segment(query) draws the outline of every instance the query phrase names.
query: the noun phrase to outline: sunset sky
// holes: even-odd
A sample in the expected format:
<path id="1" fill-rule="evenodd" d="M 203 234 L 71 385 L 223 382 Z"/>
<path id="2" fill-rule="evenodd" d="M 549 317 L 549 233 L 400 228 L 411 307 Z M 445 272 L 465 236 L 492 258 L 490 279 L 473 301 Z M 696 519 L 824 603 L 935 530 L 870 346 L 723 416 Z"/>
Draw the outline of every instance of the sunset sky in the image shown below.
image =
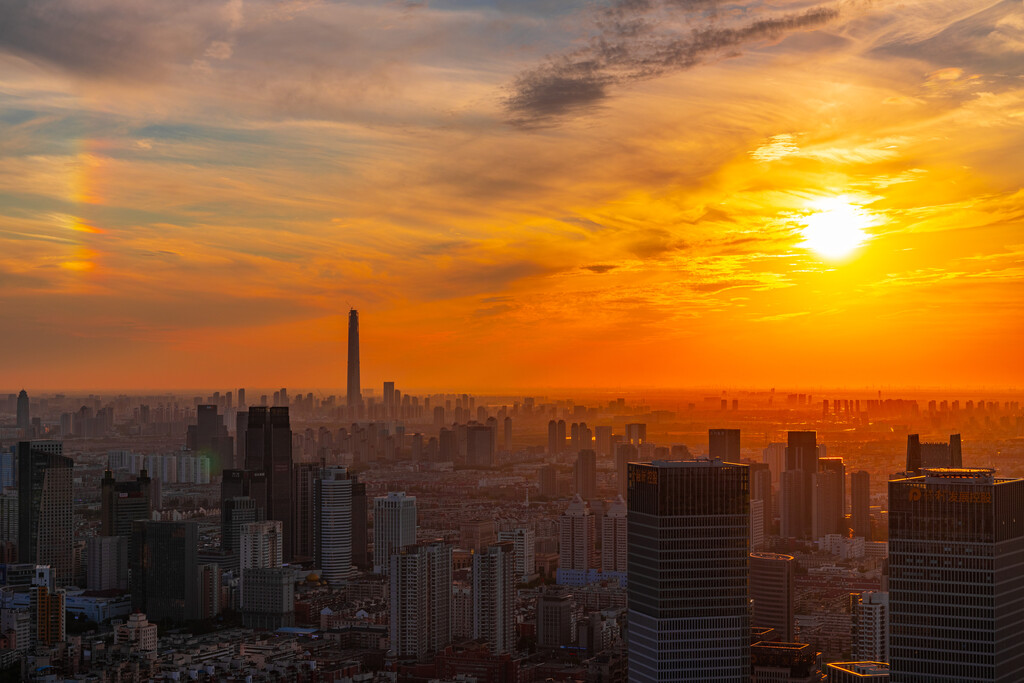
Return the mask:
<path id="1" fill-rule="evenodd" d="M 364 386 L 390 379 L 409 389 L 499 390 L 550 387 L 820 386 L 943 386 L 1009 388 L 1024 385 L 1024 4 L 1019 0 L 858 0 L 719 2 L 715 0 L 430 0 L 415 2 L 284 0 L 7 0 L 0 7 L 0 373 L 4 388 L 340 387 L 344 385 L 346 313 L 350 305 L 361 312 Z"/>

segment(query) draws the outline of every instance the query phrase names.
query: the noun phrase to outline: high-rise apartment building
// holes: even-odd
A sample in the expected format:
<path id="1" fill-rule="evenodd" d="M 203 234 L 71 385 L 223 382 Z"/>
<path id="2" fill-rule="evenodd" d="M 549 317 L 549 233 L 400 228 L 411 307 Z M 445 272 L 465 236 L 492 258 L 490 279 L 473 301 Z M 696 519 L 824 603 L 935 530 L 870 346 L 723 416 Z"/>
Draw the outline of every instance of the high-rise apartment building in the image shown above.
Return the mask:
<path id="1" fill-rule="evenodd" d="M 222 610 L 222 573 L 219 565 L 213 563 L 199 564 L 197 569 L 198 619 L 212 619 L 218 616 Z"/>
<path id="2" fill-rule="evenodd" d="M 24 441 L 17 444 L 18 492 L 18 555 L 21 562 L 49 565 L 56 571 L 58 585 L 66 585 L 72 581 L 75 573 L 74 556 L 73 489 L 73 460 L 62 455 L 62 443 L 57 441 Z"/>
<path id="3" fill-rule="evenodd" d="M 146 470 L 142 470 L 135 481 L 116 481 L 111 471 L 107 469 L 101 482 L 101 523 L 100 534 L 104 536 L 130 536 L 132 532 L 132 522 L 136 520 L 147 520 L 152 517 L 153 505 L 151 490 L 152 482 Z"/>
<path id="4" fill-rule="evenodd" d="M 29 607 L 32 635 L 36 646 L 52 647 L 66 640 L 66 595 L 63 589 L 53 589 L 43 585 L 33 585 L 30 589 L 30 602 Z"/>
<path id="5" fill-rule="evenodd" d="M 288 407 L 252 407 L 249 411 L 249 416 L 246 434 L 246 469 L 255 472 L 264 472 L 266 480 L 265 519 L 281 521 L 282 525 L 284 560 L 292 561 L 294 532 L 292 435 Z"/>
<path id="6" fill-rule="evenodd" d="M 1007 683 L 1024 680 L 1024 651 L 1018 646 L 1024 600 L 1024 479 L 996 477 L 993 469 L 924 468 L 921 475 L 889 480 L 889 558 L 890 658 L 892 680 L 904 683 L 943 683 L 955 681 L 997 681 Z"/>
<path id="7" fill-rule="evenodd" d="M 119 535 L 117 536 L 97 536 L 86 539 L 86 557 L 87 569 L 86 574 L 87 580 L 86 587 L 90 590 L 120 590 L 125 591 L 129 589 L 128 577 L 129 547 L 128 537 Z"/>
<path id="8" fill-rule="evenodd" d="M 861 470 L 850 474 L 850 493 L 851 525 L 854 537 L 862 537 L 867 541 L 872 541 L 870 518 L 870 474 L 866 471 Z"/>
<path id="9" fill-rule="evenodd" d="M 417 511 L 415 497 L 408 496 L 403 492 L 389 492 L 386 496 L 374 498 L 374 519 L 373 523 L 374 543 L 373 559 L 375 573 L 387 573 L 390 568 L 390 556 L 401 548 L 416 543 Z"/>
<path id="10" fill-rule="evenodd" d="M 619 496 L 606 511 L 602 519 L 601 569 L 605 572 L 627 572 L 627 559 L 628 547 L 627 538 L 628 512 L 626 504 L 622 496 Z"/>
<path id="11" fill-rule="evenodd" d="M 418 659 L 444 649 L 452 640 L 452 547 L 439 541 L 401 547 L 390 558 L 390 639 L 393 657 Z"/>
<path id="12" fill-rule="evenodd" d="M 348 323 L 348 351 L 347 374 L 347 405 L 350 409 L 358 409 L 362 407 L 363 403 L 361 392 L 360 365 L 359 330 L 358 311 L 350 308 Z"/>
<path id="13" fill-rule="evenodd" d="M 294 596 L 295 580 L 294 571 L 289 567 L 262 567 L 248 570 L 243 581 L 242 592 L 242 610 L 243 624 L 248 628 L 273 630 L 294 625 Z"/>
<path id="14" fill-rule="evenodd" d="M 559 571 L 571 570 L 586 571 L 599 568 L 599 562 L 596 543 L 596 520 L 587 503 L 577 494 L 559 520 L 560 531 L 559 556 Z"/>
<path id="15" fill-rule="evenodd" d="M 515 615 L 516 585 L 514 543 L 504 542 L 489 547 L 473 556 L 474 637 L 486 641 L 492 654 L 514 653 L 516 640 Z"/>
<path id="16" fill-rule="evenodd" d="M 274 568 L 283 566 L 283 535 L 281 522 L 277 520 L 267 520 L 248 523 L 242 526 L 240 532 L 240 565 L 243 583 L 247 569 L 270 567 Z"/>
<path id="17" fill-rule="evenodd" d="M 514 544 L 517 581 L 528 582 L 535 571 L 535 533 L 533 529 L 521 527 L 513 530 L 499 532 L 497 540 L 501 542 L 508 541 Z"/>
<path id="18" fill-rule="evenodd" d="M 852 622 L 852 655 L 855 660 L 860 661 L 889 662 L 889 593 L 878 591 L 865 591 L 850 594 L 850 603 Z"/>
<path id="19" fill-rule="evenodd" d="M 634 462 L 629 465 L 628 522 L 628 559 L 629 679 L 631 683 L 666 681 L 746 681 L 750 678 L 749 550 L 749 475 L 747 466 L 719 460 Z"/>
<path id="20" fill-rule="evenodd" d="M 316 510 L 315 531 L 316 562 L 321 569 L 321 576 L 332 585 L 337 586 L 351 577 L 353 568 L 353 519 L 353 487 L 357 482 L 345 468 L 328 468 L 316 482 L 315 505 Z"/>
<path id="21" fill-rule="evenodd" d="M 794 625 L 795 571 L 796 562 L 792 556 L 765 552 L 750 553 L 750 569 L 749 588 L 752 605 L 751 623 L 754 628 L 774 628 L 775 639 L 787 643 L 793 641 Z"/>
<path id="22" fill-rule="evenodd" d="M 583 500 L 594 500 L 597 496 L 597 470 L 596 451 L 589 449 L 579 451 L 574 467 L 575 491 Z"/>

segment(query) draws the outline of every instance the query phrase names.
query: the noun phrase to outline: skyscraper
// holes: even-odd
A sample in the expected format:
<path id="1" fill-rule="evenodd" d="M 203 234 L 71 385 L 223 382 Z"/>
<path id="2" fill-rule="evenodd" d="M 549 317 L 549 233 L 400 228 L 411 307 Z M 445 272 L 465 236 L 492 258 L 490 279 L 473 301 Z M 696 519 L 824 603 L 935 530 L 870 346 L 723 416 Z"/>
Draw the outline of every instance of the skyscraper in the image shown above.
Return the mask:
<path id="1" fill-rule="evenodd" d="M 31 438 L 31 430 L 30 401 L 26 391 L 23 388 L 18 395 L 16 409 L 16 427 L 21 430 L 24 438 Z"/>
<path id="2" fill-rule="evenodd" d="M 818 461 L 818 471 L 834 472 L 838 474 L 841 488 L 838 513 L 841 518 L 845 517 L 846 511 L 846 469 L 844 461 L 841 457 L 820 457 Z M 845 527 L 841 524 L 841 528 L 845 531 Z M 824 448 L 823 444 L 820 448 Z"/>
<path id="3" fill-rule="evenodd" d="M 870 476 L 868 472 L 861 470 L 850 474 L 851 507 L 851 524 L 854 536 L 864 537 L 867 542 L 872 540 L 870 521 Z"/>
<path id="4" fill-rule="evenodd" d="M 221 551 L 229 556 L 226 566 L 237 570 L 240 564 L 242 529 L 244 525 L 254 522 L 263 520 L 263 510 L 257 507 L 256 502 L 253 498 L 246 496 L 240 496 L 223 499 L 221 503 Z"/>
<path id="5" fill-rule="evenodd" d="M 596 451 L 589 449 L 579 450 L 574 467 L 575 491 L 584 500 L 591 500 L 597 497 L 597 472 Z"/>
<path id="6" fill-rule="evenodd" d="M 920 475 L 923 468 L 939 468 L 943 467 L 956 468 L 962 467 L 962 453 L 961 438 L 959 434 L 952 434 L 948 443 L 922 443 L 918 434 L 908 434 L 906 472 Z"/>
<path id="7" fill-rule="evenodd" d="M 810 478 L 803 470 L 796 469 L 783 471 L 780 478 L 779 504 L 780 510 L 780 535 L 787 538 L 804 538 L 804 529 L 805 519 L 810 519 L 810 509 L 805 507 L 805 501 L 804 494 L 807 489 L 806 483 Z M 808 536 L 810 532 L 808 528 L 807 532 Z"/>
<path id="8" fill-rule="evenodd" d="M 229 434 L 224 422 L 224 416 L 218 412 L 218 406 L 214 404 L 197 405 L 197 424 L 188 426 L 186 437 L 186 446 L 196 454 L 208 457 L 211 462 L 211 472 L 218 475 L 225 469 L 230 469 L 234 464 L 234 440 Z"/>
<path id="9" fill-rule="evenodd" d="M 265 519 L 281 521 L 282 525 L 284 558 L 286 562 L 292 560 L 294 550 L 293 541 L 294 534 L 293 483 L 292 435 L 288 407 L 252 407 L 249 411 L 249 417 L 246 435 L 246 470 L 265 473 L 266 488 L 265 503 Z"/>
<path id="10" fill-rule="evenodd" d="M 73 579 L 74 573 L 73 545 L 74 541 L 73 504 L 73 460 L 62 455 L 62 443 L 57 441 L 24 441 L 17 444 L 18 492 L 18 551 L 19 561 L 52 566 L 57 576 L 58 585 L 64 585 Z"/>
<path id="11" fill-rule="evenodd" d="M 415 497 L 406 496 L 405 492 L 389 492 L 387 496 L 375 498 L 373 527 L 374 537 L 374 571 L 378 573 L 387 573 L 390 568 L 390 556 L 401 548 L 416 543 L 417 511 Z"/>
<path id="12" fill-rule="evenodd" d="M 514 543 L 503 542 L 491 546 L 473 556 L 474 637 L 485 640 L 493 654 L 513 653 L 516 641 L 515 618 L 516 583 Z"/>
<path id="13" fill-rule="evenodd" d="M 236 413 L 235 426 L 235 454 L 232 468 L 237 469 L 243 469 L 245 465 L 246 433 L 248 426 L 248 411 L 244 409 L 244 406 L 240 405 L 239 409 Z M 240 393 L 245 390 L 239 390 Z"/>
<path id="14" fill-rule="evenodd" d="M 315 505 L 315 535 L 316 561 L 321 570 L 321 576 L 335 587 L 351 577 L 353 561 L 352 525 L 353 501 L 353 487 L 356 482 L 344 468 L 328 468 L 316 482 Z"/>
<path id="15" fill-rule="evenodd" d="M 403 547 L 390 557 L 390 639 L 393 656 L 400 658 L 420 658 L 427 654 L 443 650 L 452 640 L 452 547 L 438 541 Z"/>
<path id="16" fill-rule="evenodd" d="M 812 475 L 812 529 L 811 538 L 817 540 L 827 535 L 843 533 L 842 496 L 842 487 L 843 479 L 840 473 L 833 471 L 820 471 Z"/>
<path id="17" fill-rule="evenodd" d="M 352 564 L 362 570 L 371 570 L 372 566 L 368 550 L 368 509 L 366 491 L 366 484 L 358 481 L 355 475 L 350 475 L 352 482 L 352 504 L 351 508 L 352 528 Z"/>
<path id="18" fill-rule="evenodd" d="M 358 310 L 350 309 L 349 315 L 348 336 L 347 390 L 347 404 L 350 409 L 361 407 L 363 403 L 361 394 L 359 335 Z"/>
<path id="19" fill-rule="evenodd" d="M 492 467 L 494 463 L 494 447 L 495 433 L 493 428 L 485 425 L 478 425 L 474 424 L 466 426 L 466 445 L 467 465 L 471 467 L 488 468 Z"/>
<path id="20" fill-rule="evenodd" d="M 135 481 L 117 482 L 110 470 L 106 470 L 101 483 L 101 521 L 100 536 L 121 536 L 130 537 L 132 532 L 132 521 L 139 519 L 151 519 L 153 508 L 151 493 L 151 481 L 146 470 L 142 470 Z"/>
<path id="21" fill-rule="evenodd" d="M 155 621 L 167 619 L 180 622 L 197 618 L 199 613 L 198 526 L 195 521 L 134 521 L 133 526 L 130 565 L 130 578 L 133 609 L 141 611 Z"/>
<path id="22" fill-rule="evenodd" d="M 728 462 L 739 462 L 741 458 L 740 439 L 740 429 L 709 429 L 709 457 L 712 459 L 719 459 Z"/>
<path id="23" fill-rule="evenodd" d="M 775 630 L 775 639 L 784 642 L 792 642 L 794 629 L 795 569 L 796 562 L 792 556 L 765 552 L 750 553 L 750 596 L 752 603 L 751 625 L 756 628 L 771 628 Z"/>
<path id="24" fill-rule="evenodd" d="M 293 514 L 294 526 L 293 559 L 298 562 L 312 560 L 315 552 L 315 528 L 316 508 L 315 497 L 317 482 L 321 475 L 321 467 L 319 463 L 299 462 L 294 465 L 293 478 Z"/>
<path id="25" fill-rule="evenodd" d="M 541 466 L 538 470 L 538 481 L 539 495 L 544 497 L 553 498 L 557 496 L 557 484 L 556 469 L 554 465 L 550 464 Z"/>
<path id="26" fill-rule="evenodd" d="M 661 461 L 629 464 L 628 525 L 628 561 L 629 679 L 631 683 L 666 681 L 748 681 L 750 674 L 750 621 L 748 600 L 749 536 L 749 482 L 747 465 L 714 461 Z"/>
<path id="27" fill-rule="evenodd" d="M 889 555 L 890 659 L 892 680 L 904 683 L 942 683 L 956 681 L 996 681 L 1009 683 L 1024 680 L 1024 651 L 1019 646 L 1024 596 L 1024 512 L 1024 479 L 997 478 L 993 469 L 924 468 L 921 475 L 889 480 Z"/>
<path id="28" fill-rule="evenodd" d="M 812 494 L 813 476 L 818 470 L 818 450 L 816 442 L 816 433 L 812 431 L 789 431 L 787 437 L 787 443 L 785 459 L 785 469 L 780 485 L 782 496 L 780 500 L 780 515 L 783 521 L 782 535 L 808 540 L 812 535 L 813 498 Z M 790 476 L 787 483 L 785 473 L 800 471 L 802 476 Z"/>

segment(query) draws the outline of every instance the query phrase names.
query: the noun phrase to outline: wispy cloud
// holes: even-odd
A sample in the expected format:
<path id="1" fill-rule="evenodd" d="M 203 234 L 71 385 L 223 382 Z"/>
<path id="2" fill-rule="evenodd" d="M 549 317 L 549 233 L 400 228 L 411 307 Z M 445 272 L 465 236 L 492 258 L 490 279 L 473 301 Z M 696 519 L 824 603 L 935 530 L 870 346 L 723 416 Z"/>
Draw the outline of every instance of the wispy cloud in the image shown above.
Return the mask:
<path id="1" fill-rule="evenodd" d="M 613 87 L 654 78 L 670 73 L 690 69 L 710 59 L 753 42 L 778 39 L 790 32 L 818 27 L 838 17 L 840 11 L 831 7 L 817 7 L 797 13 L 763 16 L 728 25 L 719 23 L 719 14 L 705 10 L 718 4 L 712 1 L 690 2 L 624 0 L 599 15 L 598 25 L 600 32 L 583 47 L 552 57 L 544 64 L 519 74 L 514 81 L 505 103 L 511 119 L 525 125 L 535 124 L 600 104 L 609 95 Z M 677 21 L 683 17 L 703 23 L 688 30 L 682 26 L 667 29 L 656 17 L 663 14 Z"/>

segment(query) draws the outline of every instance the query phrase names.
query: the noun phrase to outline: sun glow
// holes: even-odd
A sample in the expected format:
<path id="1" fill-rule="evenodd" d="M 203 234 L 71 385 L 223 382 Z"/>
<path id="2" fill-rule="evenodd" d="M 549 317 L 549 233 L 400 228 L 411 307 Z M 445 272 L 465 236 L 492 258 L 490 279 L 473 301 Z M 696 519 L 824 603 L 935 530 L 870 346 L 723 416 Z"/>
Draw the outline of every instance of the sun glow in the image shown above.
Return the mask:
<path id="1" fill-rule="evenodd" d="M 804 239 L 800 246 L 811 250 L 828 259 L 840 259 L 849 255 L 870 238 L 865 229 L 874 224 L 871 214 L 845 196 L 840 196 L 817 201 L 812 204 L 814 211 L 801 220 L 804 226 L 802 232 Z"/>

